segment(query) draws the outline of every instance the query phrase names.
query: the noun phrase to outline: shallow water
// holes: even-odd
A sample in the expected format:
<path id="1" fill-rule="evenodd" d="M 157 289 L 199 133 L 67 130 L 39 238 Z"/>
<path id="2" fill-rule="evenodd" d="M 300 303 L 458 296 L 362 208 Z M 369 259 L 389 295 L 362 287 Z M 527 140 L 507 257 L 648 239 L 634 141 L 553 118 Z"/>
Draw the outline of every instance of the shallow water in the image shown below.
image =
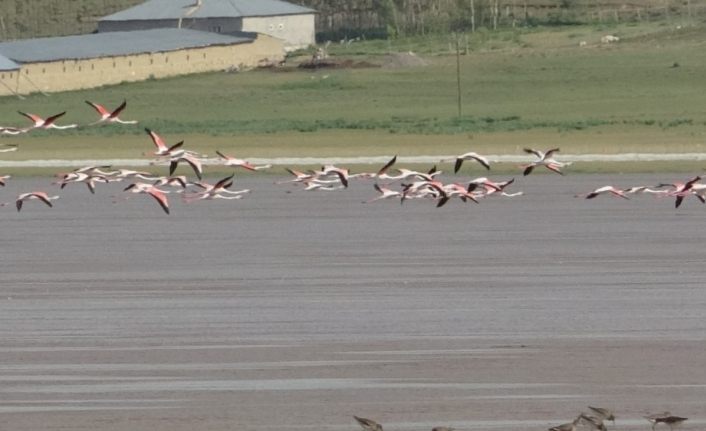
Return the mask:
<path id="1" fill-rule="evenodd" d="M 615 407 L 621 426 L 646 428 L 645 413 L 668 410 L 691 418 L 682 428 L 695 427 L 706 413 L 701 401 L 706 398 L 706 294 L 702 247 L 706 208 L 694 199 L 676 211 L 671 200 L 639 195 L 629 201 L 602 196 L 589 202 L 573 196 L 606 184 L 628 186 L 683 180 L 678 175 L 539 175 L 518 179 L 513 191 L 525 191 L 525 197 L 487 200 L 478 205 L 453 202 L 437 210 L 429 201 L 360 203 L 376 195 L 370 183 L 357 183 L 341 193 L 311 193 L 273 184 L 272 178 L 238 176 L 235 187 L 254 190 L 242 201 L 215 201 L 184 205 L 172 196 L 172 214 L 168 216 L 146 195 L 122 199 L 121 185 L 104 185 L 92 196 L 82 185 L 68 185 L 52 209 L 30 201 L 19 214 L 11 207 L 0 208 L 2 236 L 0 243 L 0 409 L 9 430 L 85 426 L 95 430 L 123 429 L 357 429 L 350 415 L 370 416 L 390 425 L 387 429 L 428 429 L 433 424 L 470 428 L 540 429 L 570 420 L 589 403 Z M 3 201 L 30 189 L 54 190 L 47 179 L 12 179 L 0 193 Z"/>

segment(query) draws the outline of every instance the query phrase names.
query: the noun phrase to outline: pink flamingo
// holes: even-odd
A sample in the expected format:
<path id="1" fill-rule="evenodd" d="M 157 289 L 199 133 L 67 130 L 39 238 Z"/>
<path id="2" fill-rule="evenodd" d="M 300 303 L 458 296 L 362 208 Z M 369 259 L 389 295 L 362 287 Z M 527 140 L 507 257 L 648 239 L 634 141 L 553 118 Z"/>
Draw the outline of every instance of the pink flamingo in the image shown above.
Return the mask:
<path id="1" fill-rule="evenodd" d="M 242 167 L 248 170 L 254 171 L 271 168 L 272 165 L 269 164 L 256 166 L 245 160 L 239 159 L 229 156 L 225 155 L 219 151 L 216 151 L 216 153 L 224 162 L 224 166 L 229 166 Z"/>
<path id="2" fill-rule="evenodd" d="M 159 189 L 152 184 L 142 183 L 132 183 L 123 190 L 128 191 L 132 193 L 138 193 L 147 194 L 153 197 L 159 204 L 166 214 L 170 213 L 168 200 L 166 196 L 165 191 Z"/>
<path id="3" fill-rule="evenodd" d="M 48 207 L 53 207 L 51 201 L 59 199 L 59 196 L 50 196 L 46 193 L 41 191 L 37 191 L 33 192 L 19 194 L 15 202 L 16 207 L 18 212 L 21 211 L 24 202 L 30 200 L 39 200 L 45 203 Z M 2 203 L 3 207 L 4 206 L 10 203 Z"/>
<path id="4" fill-rule="evenodd" d="M 76 128 L 78 124 L 72 124 L 61 126 L 56 125 L 55 122 L 56 120 L 66 114 L 66 111 L 56 114 L 45 119 L 37 115 L 20 111 L 18 113 L 28 118 L 35 124 L 27 129 L 28 130 L 40 128 L 45 129 L 61 129 L 59 130 L 67 129 Z"/>
<path id="5" fill-rule="evenodd" d="M 600 187 L 584 195 L 574 195 L 577 197 L 585 196 L 585 199 L 592 199 L 602 194 L 608 194 L 625 199 L 630 199 L 623 190 L 614 187 L 609 185 Z"/>
<path id="6" fill-rule="evenodd" d="M 561 175 L 565 175 L 561 170 L 562 167 L 570 165 L 572 163 L 563 163 L 556 160 L 552 157 L 555 152 L 559 152 L 559 148 L 550 149 L 545 152 L 525 147 L 524 152 L 535 155 L 538 159 L 530 164 L 521 166 L 525 169 L 522 175 L 526 176 L 530 174 L 536 166 L 544 166 L 548 169 Z"/>
<path id="7" fill-rule="evenodd" d="M 86 100 L 85 102 L 96 110 L 100 116 L 100 119 L 88 125 L 94 125 L 106 122 L 110 123 L 131 124 L 137 124 L 137 120 L 124 121 L 119 118 L 120 113 L 126 108 L 126 101 L 124 100 L 117 108 L 112 111 L 109 111 L 102 105 Z"/>

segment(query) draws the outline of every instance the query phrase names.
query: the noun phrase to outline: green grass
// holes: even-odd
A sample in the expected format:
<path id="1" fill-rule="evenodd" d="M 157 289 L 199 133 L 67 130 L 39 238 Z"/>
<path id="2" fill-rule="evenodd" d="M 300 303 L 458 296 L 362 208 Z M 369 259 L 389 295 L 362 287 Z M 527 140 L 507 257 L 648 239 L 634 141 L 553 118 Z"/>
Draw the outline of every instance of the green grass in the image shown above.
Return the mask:
<path id="1" fill-rule="evenodd" d="M 0 125 L 24 125 L 26 120 L 15 112 L 19 110 L 45 115 L 69 110 L 60 123 L 75 122 L 85 124 L 94 120 L 94 114 L 83 100 L 92 100 L 115 107 L 125 98 L 129 104 L 122 118 L 141 120 L 138 127 L 105 126 L 58 133 L 38 132 L 15 139 L 1 139 L 21 144 L 18 152 L 0 154 L 3 159 L 16 160 L 42 158 L 82 159 L 95 158 L 139 158 L 152 147 L 142 127 L 150 127 L 172 142 L 185 139 L 187 147 L 203 152 L 228 151 L 242 157 L 454 154 L 467 151 L 514 154 L 526 146 L 559 146 L 567 153 L 666 152 L 703 151 L 706 122 L 706 80 L 706 50 L 702 49 L 706 28 L 689 26 L 681 30 L 653 23 L 599 28 L 592 26 L 487 32 L 471 36 L 469 54 L 461 56 L 463 116 L 457 116 L 456 57 L 448 54 L 450 36 L 359 42 L 346 47 L 331 45 L 331 55 L 385 65 L 388 50 L 425 52 L 426 66 L 401 68 L 368 68 L 276 71 L 264 70 L 236 74 L 214 73 L 126 84 L 91 90 L 26 97 L 25 101 L 10 97 L 0 98 Z M 596 43 L 602 34 L 619 34 L 625 41 L 607 48 Z M 588 47 L 578 48 L 579 39 L 589 41 Z"/>

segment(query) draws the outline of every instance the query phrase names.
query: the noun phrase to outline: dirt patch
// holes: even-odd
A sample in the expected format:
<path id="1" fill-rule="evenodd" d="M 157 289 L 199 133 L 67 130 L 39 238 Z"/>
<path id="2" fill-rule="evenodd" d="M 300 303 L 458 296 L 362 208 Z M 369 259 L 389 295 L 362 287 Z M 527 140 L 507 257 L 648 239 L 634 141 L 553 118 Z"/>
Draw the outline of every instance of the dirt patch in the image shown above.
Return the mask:
<path id="1" fill-rule="evenodd" d="M 388 68 L 404 68 L 411 67 L 426 66 L 428 62 L 411 51 L 403 53 L 397 53 L 389 54 L 384 57 L 383 63 L 383 67 Z"/>

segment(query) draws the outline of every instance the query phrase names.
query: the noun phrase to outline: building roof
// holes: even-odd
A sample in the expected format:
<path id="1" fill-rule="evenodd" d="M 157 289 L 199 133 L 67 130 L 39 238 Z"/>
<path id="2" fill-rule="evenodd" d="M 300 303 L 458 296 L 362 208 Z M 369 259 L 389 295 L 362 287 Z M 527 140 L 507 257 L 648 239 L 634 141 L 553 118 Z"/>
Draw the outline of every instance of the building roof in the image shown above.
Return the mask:
<path id="1" fill-rule="evenodd" d="M 62 60 L 85 59 L 157 52 L 164 52 L 190 48 L 224 45 L 229 45 L 252 42 L 255 38 L 251 35 L 229 36 L 187 29 L 166 28 L 137 31 L 100 33 L 61 37 L 28 39 L 0 43 L 0 54 L 18 63 L 25 63 Z"/>
<path id="2" fill-rule="evenodd" d="M 16 70 L 20 69 L 20 66 L 16 63 L 9 59 L 1 55 L 0 56 L 0 71 L 5 71 Z"/>
<path id="3" fill-rule="evenodd" d="M 197 0 L 149 0 L 144 3 L 111 15 L 104 17 L 99 21 L 120 21 L 143 20 L 177 19 L 186 17 L 192 6 L 196 8 L 189 14 L 187 18 L 233 18 L 263 16 L 307 14 L 317 13 L 315 10 L 279 0 L 202 0 L 201 6 L 197 6 Z"/>

